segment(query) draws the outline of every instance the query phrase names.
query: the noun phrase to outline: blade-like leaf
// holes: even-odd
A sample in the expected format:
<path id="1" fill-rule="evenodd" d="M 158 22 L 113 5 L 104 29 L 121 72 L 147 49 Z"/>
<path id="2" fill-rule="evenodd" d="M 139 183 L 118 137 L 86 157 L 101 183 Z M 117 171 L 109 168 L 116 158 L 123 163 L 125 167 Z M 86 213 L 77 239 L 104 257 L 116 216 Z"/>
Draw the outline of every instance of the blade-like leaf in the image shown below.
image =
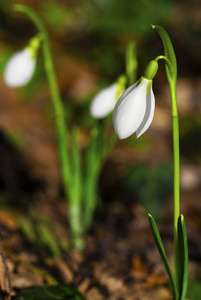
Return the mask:
<path id="1" fill-rule="evenodd" d="M 82 181 L 81 162 L 81 155 L 79 145 L 78 137 L 79 133 L 78 128 L 73 128 L 72 131 L 72 155 L 73 169 L 74 173 L 72 174 L 73 180 L 73 194 L 72 192 L 73 198 L 69 200 L 73 201 L 73 203 L 71 204 L 81 206 L 82 190 Z"/>
<path id="2" fill-rule="evenodd" d="M 174 297 L 175 300 L 178 299 L 178 291 L 176 286 L 175 279 L 173 275 L 172 270 L 169 263 L 164 247 L 158 230 L 157 226 L 153 217 L 149 214 L 148 215 L 150 225 L 154 239 L 161 257 L 167 272 L 171 285 Z"/>
<path id="3" fill-rule="evenodd" d="M 47 246 L 50 250 L 52 254 L 56 257 L 60 257 L 61 254 L 60 251 L 58 244 L 58 242 L 56 238 L 52 232 L 50 228 L 49 229 L 46 225 L 42 224 L 38 223 L 40 224 L 37 224 L 37 229 L 36 229 L 38 234 L 39 242 L 43 245 Z"/>
<path id="4" fill-rule="evenodd" d="M 164 52 L 166 57 L 170 60 L 172 67 L 172 69 L 166 65 L 166 71 L 168 79 L 170 79 L 176 83 L 177 77 L 177 65 L 176 58 L 173 46 L 169 36 L 165 29 L 163 27 L 156 25 L 152 25 L 152 29 L 156 29 L 158 32 L 162 40 L 164 47 Z"/>
<path id="5" fill-rule="evenodd" d="M 186 228 L 183 215 L 180 215 L 178 219 L 178 248 L 179 252 L 180 272 L 180 292 L 179 290 L 180 298 L 178 299 L 182 300 L 185 300 L 186 292 L 187 292 L 188 280 L 188 250 L 187 239 Z"/>
<path id="6" fill-rule="evenodd" d="M 99 133 L 98 128 L 96 128 L 92 130 L 90 139 L 88 147 L 86 152 L 85 159 L 86 159 L 85 164 L 85 169 L 86 171 L 84 179 L 85 179 L 84 186 L 85 199 L 83 217 L 85 231 L 90 226 L 95 208 L 97 203 L 96 186 L 97 188 L 97 176 L 100 166 L 100 157 L 102 154 L 98 152 L 98 142 L 100 131 Z M 100 146 L 99 149 L 101 149 Z"/>

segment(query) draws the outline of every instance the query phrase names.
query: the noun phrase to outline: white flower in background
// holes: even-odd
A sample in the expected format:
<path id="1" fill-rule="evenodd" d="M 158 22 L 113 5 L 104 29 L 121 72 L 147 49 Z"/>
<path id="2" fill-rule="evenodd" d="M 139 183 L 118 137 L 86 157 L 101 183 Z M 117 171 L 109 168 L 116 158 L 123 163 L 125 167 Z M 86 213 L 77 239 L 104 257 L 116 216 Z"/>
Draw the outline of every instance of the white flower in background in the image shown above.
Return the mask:
<path id="1" fill-rule="evenodd" d="M 138 82 L 126 89 L 117 102 L 113 112 L 113 123 L 116 134 L 119 139 L 124 139 L 136 132 L 137 137 L 143 134 L 148 128 L 152 122 L 155 108 L 155 99 L 152 88 L 152 80 L 149 80 L 142 77 Z"/>
<path id="2" fill-rule="evenodd" d="M 114 84 L 102 90 L 96 95 L 92 101 L 90 108 L 90 114 L 95 118 L 100 119 L 98 118 L 103 118 L 109 114 L 113 109 L 115 105 L 116 101 L 116 97 L 118 89 L 118 85 L 116 84 Z"/>
<path id="3" fill-rule="evenodd" d="M 36 63 L 36 58 L 33 58 L 33 54 L 31 50 L 29 48 L 25 48 L 25 49 L 16 53 L 11 57 L 6 66 L 6 68 L 4 72 L 4 79 L 6 84 L 10 87 L 17 87 L 22 86 L 28 83 L 32 76 L 34 72 Z"/>

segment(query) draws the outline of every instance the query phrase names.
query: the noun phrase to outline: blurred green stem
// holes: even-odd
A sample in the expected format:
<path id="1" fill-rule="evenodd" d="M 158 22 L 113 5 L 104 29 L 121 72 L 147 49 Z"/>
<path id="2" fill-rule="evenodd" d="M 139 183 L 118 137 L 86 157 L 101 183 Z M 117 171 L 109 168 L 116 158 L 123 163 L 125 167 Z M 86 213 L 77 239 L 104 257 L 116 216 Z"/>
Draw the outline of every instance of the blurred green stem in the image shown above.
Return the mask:
<path id="1" fill-rule="evenodd" d="M 73 170 L 69 154 L 68 141 L 68 134 L 65 122 L 65 114 L 60 95 L 57 81 L 53 64 L 53 61 L 50 48 L 49 36 L 47 31 L 41 19 L 35 11 L 23 5 L 18 4 L 13 6 L 13 10 L 23 13 L 35 24 L 39 31 L 42 35 L 42 44 L 45 64 L 45 68 L 52 100 L 54 110 L 55 114 L 55 120 L 57 131 L 58 147 L 60 163 L 64 187 L 66 198 L 70 200 L 69 207 L 69 220 L 73 237 L 75 237 L 79 247 L 78 237 L 80 233 L 82 227 L 80 223 L 80 203 L 74 203 L 73 186 L 72 176 Z"/>
<path id="2" fill-rule="evenodd" d="M 129 83 L 129 85 L 133 85 L 136 79 L 138 63 L 137 58 L 136 45 L 134 41 L 131 41 L 128 46 L 128 47 L 126 51 L 126 73 Z"/>
<path id="3" fill-rule="evenodd" d="M 83 216 L 83 221 L 85 229 L 88 229 L 91 223 L 97 202 L 97 193 L 98 177 L 103 163 L 102 158 L 102 152 L 104 143 L 103 138 L 105 128 L 103 119 L 97 122 L 97 127 L 92 130 L 91 133 L 90 140 L 86 154 L 86 168 L 85 193 L 85 204 Z"/>

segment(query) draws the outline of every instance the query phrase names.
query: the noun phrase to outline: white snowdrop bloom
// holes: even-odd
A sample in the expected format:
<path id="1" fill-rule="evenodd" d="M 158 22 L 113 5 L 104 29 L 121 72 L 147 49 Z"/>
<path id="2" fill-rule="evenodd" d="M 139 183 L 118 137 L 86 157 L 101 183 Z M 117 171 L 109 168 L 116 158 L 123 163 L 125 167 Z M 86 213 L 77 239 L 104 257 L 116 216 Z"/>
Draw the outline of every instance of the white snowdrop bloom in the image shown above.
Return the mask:
<path id="1" fill-rule="evenodd" d="M 109 114 L 113 109 L 115 105 L 116 101 L 116 96 L 118 88 L 118 84 L 114 84 L 102 90 L 93 98 L 90 108 L 90 114 L 95 118 L 100 119 L 98 118 L 103 118 Z"/>
<path id="2" fill-rule="evenodd" d="M 24 85 L 28 83 L 31 78 L 33 74 L 35 69 L 36 59 L 34 58 L 32 53 L 30 49 L 26 48 L 16 53 L 11 57 L 6 66 L 6 68 L 4 72 L 4 79 L 6 84 L 10 87 L 19 87 Z"/>
<path id="3" fill-rule="evenodd" d="M 148 128 L 152 122 L 155 109 L 155 99 L 152 88 L 152 80 L 148 80 L 142 77 L 142 79 L 131 86 L 127 89 L 125 91 L 121 96 L 115 106 L 113 113 L 113 123 L 116 134 L 119 139 L 124 139 L 130 136 L 136 131 L 137 138 L 143 134 Z"/>

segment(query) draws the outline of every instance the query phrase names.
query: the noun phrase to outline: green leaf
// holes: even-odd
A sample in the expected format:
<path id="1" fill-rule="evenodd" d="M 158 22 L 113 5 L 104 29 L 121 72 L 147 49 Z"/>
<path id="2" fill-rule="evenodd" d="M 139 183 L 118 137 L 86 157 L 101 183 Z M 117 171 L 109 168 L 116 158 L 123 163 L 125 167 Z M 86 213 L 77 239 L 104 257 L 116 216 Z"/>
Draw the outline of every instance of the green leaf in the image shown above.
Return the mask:
<path id="1" fill-rule="evenodd" d="M 74 173 L 72 174 L 73 178 L 73 199 L 70 199 L 73 201 L 73 205 L 80 205 L 81 207 L 82 189 L 82 181 L 81 162 L 81 154 L 79 146 L 79 129 L 75 127 L 75 128 L 72 129 L 72 151 L 73 169 Z"/>
<path id="2" fill-rule="evenodd" d="M 95 127 L 91 132 L 91 134 L 89 144 L 86 151 L 85 159 L 85 167 L 86 171 L 85 176 L 85 186 L 84 193 L 85 191 L 84 213 L 84 226 L 87 230 L 91 223 L 93 217 L 93 214 L 97 204 L 97 185 L 98 177 L 101 165 L 102 149 L 102 145 L 99 145 L 100 135 L 102 136 L 102 133 L 100 131 L 98 125 L 96 129 Z"/>
<path id="3" fill-rule="evenodd" d="M 162 40 L 164 47 L 164 51 L 165 55 L 169 60 L 171 62 L 172 68 L 170 68 L 166 63 L 166 71 L 168 79 L 169 80 L 171 80 L 176 83 L 177 77 L 177 65 L 176 58 L 173 46 L 169 36 L 165 29 L 163 27 L 156 25 L 152 25 L 152 29 L 156 29 L 158 32 Z"/>
<path id="4" fill-rule="evenodd" d="M 42 243 L 42 245 L 46 245 L 50 250 L 52 254 L 56 257 L 60 257 L 61 255 L 60 250 L 58 244 L 58 242 L 50 228 L 44 224 L 40 223 L 35 226 L 37 226 L 36 228 L 38 235 L 40 243 Z"/>
<path id="5" fill-rule="evenodd" d="M 24 235 L 28 240 L 33 241 L 36 239 L 34 228 L 32 223 L 31 220 L 28 219 L 20 215 L 17 220 L 21 230 Z"/>
<path id="6" fill-rule="evenodd" d="M 15 300 L 65 300 L 85 300 L 85 299 L 79 292 L 76 288 L 70 285 L 60 285 L 56 286 L 35 286 L 23 289 L 19 293 L 14 299 Z"/>
<path id="7" fill-rule="evenodd" d="M 84 246 L 83 233 L 82 215 L 83 187 L 82 179 L 81 158 L 81 154 L 79 146 L 78 136 L 79 132 L 78 128 L 73 128 L 72 133 L 72 159 L 73 167 L 71 192 L 72 190 L 71 196 L 69 200 L 70 207 L 69 208 L 69 212 L 71 231 L 72 231 L 74 247 L 78 250 L 82 250 Z"/>
<path id="8" fill-rule="evenodd" d="M 161 257 L 170 280 L 171 285 L 174 297 L 175 300 L 178 299 L 178 291 L 176 286 L 175 279 L 173 275 L 172 270 L 169 263 L 164 247 L 162 241 L 156 224 L 154 218 L 150 215 L 152 214 L 148 214 L 150 225 L 155 242 Z"/>
<path id="9" fill-rule="evenodd" d="M 180 298 L 178 299 L 182 300 L 185 300 L 187 290 L 188 282 L 188 250 L 187 239 L 186 228 L 183 215 L 180 215 L 178 219 L 178 246 L 179 256 L 180 276 L 180 292 L 179 290 Z"/>

